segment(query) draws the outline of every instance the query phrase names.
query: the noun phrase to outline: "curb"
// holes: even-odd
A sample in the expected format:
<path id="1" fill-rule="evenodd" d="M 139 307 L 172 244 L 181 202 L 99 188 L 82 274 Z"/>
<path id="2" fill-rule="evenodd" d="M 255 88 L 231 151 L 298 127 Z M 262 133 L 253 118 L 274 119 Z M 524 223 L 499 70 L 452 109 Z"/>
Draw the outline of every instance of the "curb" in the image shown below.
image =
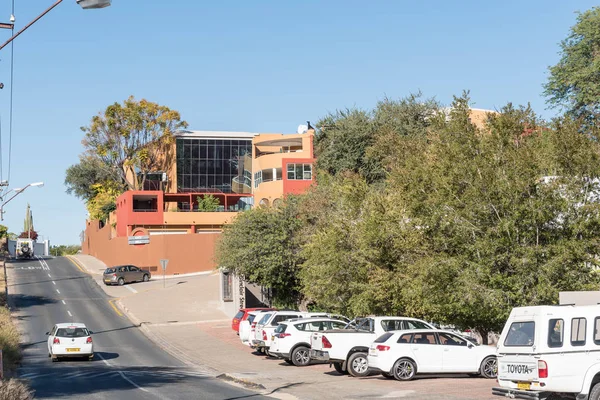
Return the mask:
<path id="1" fill-rule="evenodd" d="M 258 390 L 266 390 L 266 388 L 261 384 L 256 383 L 243 378 L 238 378 L 231 374 L 227 373 L 223 373 L 215 377 L 226 382 L 235 383 L 239 384 L 249 389 Z"/>

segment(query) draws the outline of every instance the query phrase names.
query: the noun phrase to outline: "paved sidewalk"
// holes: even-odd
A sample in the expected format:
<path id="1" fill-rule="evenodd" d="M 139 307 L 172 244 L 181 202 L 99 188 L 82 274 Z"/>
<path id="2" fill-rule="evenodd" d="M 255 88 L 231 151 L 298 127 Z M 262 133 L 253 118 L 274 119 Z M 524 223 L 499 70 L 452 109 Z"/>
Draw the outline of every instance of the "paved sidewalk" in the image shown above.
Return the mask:
<path id="1" fill-rule="evenodd" d="M 135 324 L 139 324 L 146 335 L 158 345 L 188 364 L 213 375 L 244 383 L 262 393 L 283 399 L 361 399 L 365 398 L 446 399 L 455 400 L 478 399 L 493 399 L 491 388 L 496 384 L 495 380 L 488 380 L 463 376 L 422 378 L 409 382 L 400 382 L 377 376 L 358 378 L 340 375 L 327 365 L 321 364 L 301 368 L 289 365 L 283 361 L 257 354 L 240 342 L 239 337 L 230 329 L 231 317 L 219 310 L 219 275 L 204 275 L 167 280 L 165 289 L 161 281 L 113 287 L 107 287 L 102 283 L 99 273 L 105 268 L 104 264 L 90 256 L 76 255 L 76 262 L 94 275 L 97 282 L 110 295 L 117 298 L 116 303 Z"/>

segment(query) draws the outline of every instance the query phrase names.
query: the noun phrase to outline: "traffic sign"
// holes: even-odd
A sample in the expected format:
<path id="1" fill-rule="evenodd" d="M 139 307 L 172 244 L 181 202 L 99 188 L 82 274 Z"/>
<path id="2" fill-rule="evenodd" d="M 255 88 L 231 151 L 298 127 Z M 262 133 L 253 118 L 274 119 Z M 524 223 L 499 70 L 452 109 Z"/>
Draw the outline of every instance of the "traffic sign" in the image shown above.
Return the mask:
<path id="1" fill-rule="evenodd" d="M 170 259 L 161 259 L 160 262 L 163 272 L 166 271 L 169 260 Z"/>

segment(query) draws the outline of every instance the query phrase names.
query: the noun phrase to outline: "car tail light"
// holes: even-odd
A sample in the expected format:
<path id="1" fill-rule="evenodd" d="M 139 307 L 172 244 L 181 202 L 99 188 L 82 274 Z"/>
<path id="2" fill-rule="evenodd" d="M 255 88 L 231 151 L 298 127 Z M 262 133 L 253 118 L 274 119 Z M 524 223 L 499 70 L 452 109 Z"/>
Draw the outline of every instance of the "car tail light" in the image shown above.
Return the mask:
<path id="1" fill-rule="evenodd" d="M 264 341 L 265 339 L 265 341 L 267 340 L 267 336 L 265 331 L 263 329 L 262 336 Z"/>
<path id="2" fill-rule="evenodd" d="M 59 338 L 57 338 L 55 337 L 53 341 L 53 344 L 60 344 L 60 342 Z"/>
<path id="3" fill-rule="evenodd" d="M 332 346 L 330 342 L 326 337 L 327 336 L 322 336 L 322 347 L 325 348 L 332 348 Z"/>
<path id="4" fill-rule="evenodd" d="M 91 344 L 92 342 L 92 338 L 90 337 L 88 337 L 86 341 L 87 344 Z"/>
<path id="5" fill-rule="evenodd" d="M 385 345 L 377 345 L 376 348 L 378 351 L 386 351 L 390 349 L 390 347 Z"/>
<path id="6" fill-rule="evenodd" d="M 276 337 L 280 338 L 284 338 L 292 335 L 289 333 L 279 333 L 275 335 Z"/>
<path id="7" fill-rule="evenodd" d="M 548 367 L 546 362 L 542 360 L 538 360 L 538 374 L 539 378 L 548 378 Z"/>

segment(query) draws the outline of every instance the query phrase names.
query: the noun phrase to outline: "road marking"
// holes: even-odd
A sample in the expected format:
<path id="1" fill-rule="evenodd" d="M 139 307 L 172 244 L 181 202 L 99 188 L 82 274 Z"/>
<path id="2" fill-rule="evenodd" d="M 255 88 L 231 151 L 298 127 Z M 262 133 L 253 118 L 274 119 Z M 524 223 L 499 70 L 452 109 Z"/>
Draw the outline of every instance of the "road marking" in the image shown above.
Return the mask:
<path id="1" fill-rule="evenodd" d="M 60 293 L 60 292 L 57 288 L 56 290 L 59 295 Z"/>
<path id="2" fill-rule="evenodd" d="M 113 302 L 119 300 L 117 299 L 113 299 L 108 301 L 111 306 L 116 313 L 120 316 L 124 316 L 123 315 L 115 305 Z"/>
<path id="3" fill-rule="evenodd" d="M 55 285 L 56 285 L 56 282 L 54 281 L 51 282 Z"/>
<path id="4" fill-rule="evenodd" d="M 72 315 L 70 311 L 67 311 L 70 317 L 71 316 L 72 318 Z"/>
<path id="5" fill-rule="evenodd" d="M 128 288 L 127 289 L 134 293 L 138 293 L 137 290 L 128 285 L 124 287 Z"/>
<path id="6" fill-rule="evenodd" d="M 47 274 L 49 275 L 47 276 L 51 278 L 51 274 Z"/>
<path id="7" fill-rule="evenodd" d="M 62 301 L 61 299 L 62 303 L 66 305 L 66 303 L 63 299 Z"/>
<path id="8" fill-rule="evenodd" d="M 125 375 L 122 371 L 116 371 L 122 378 L 137 388 L 145 392 L 150 393 L 148 390 L 140 386 L 127 377 Z M 100 354 L 96 353 L 98 356 L 107 366 L 112 367 L 112 365 L 105 359 Z"/>
<path id="9" fill-rule="evenodd" d="M 75 259 L 70 256 L 65 257 L 78 268 L 81 272 L 86 273 L 87 273 L 79 264 Z"/>

